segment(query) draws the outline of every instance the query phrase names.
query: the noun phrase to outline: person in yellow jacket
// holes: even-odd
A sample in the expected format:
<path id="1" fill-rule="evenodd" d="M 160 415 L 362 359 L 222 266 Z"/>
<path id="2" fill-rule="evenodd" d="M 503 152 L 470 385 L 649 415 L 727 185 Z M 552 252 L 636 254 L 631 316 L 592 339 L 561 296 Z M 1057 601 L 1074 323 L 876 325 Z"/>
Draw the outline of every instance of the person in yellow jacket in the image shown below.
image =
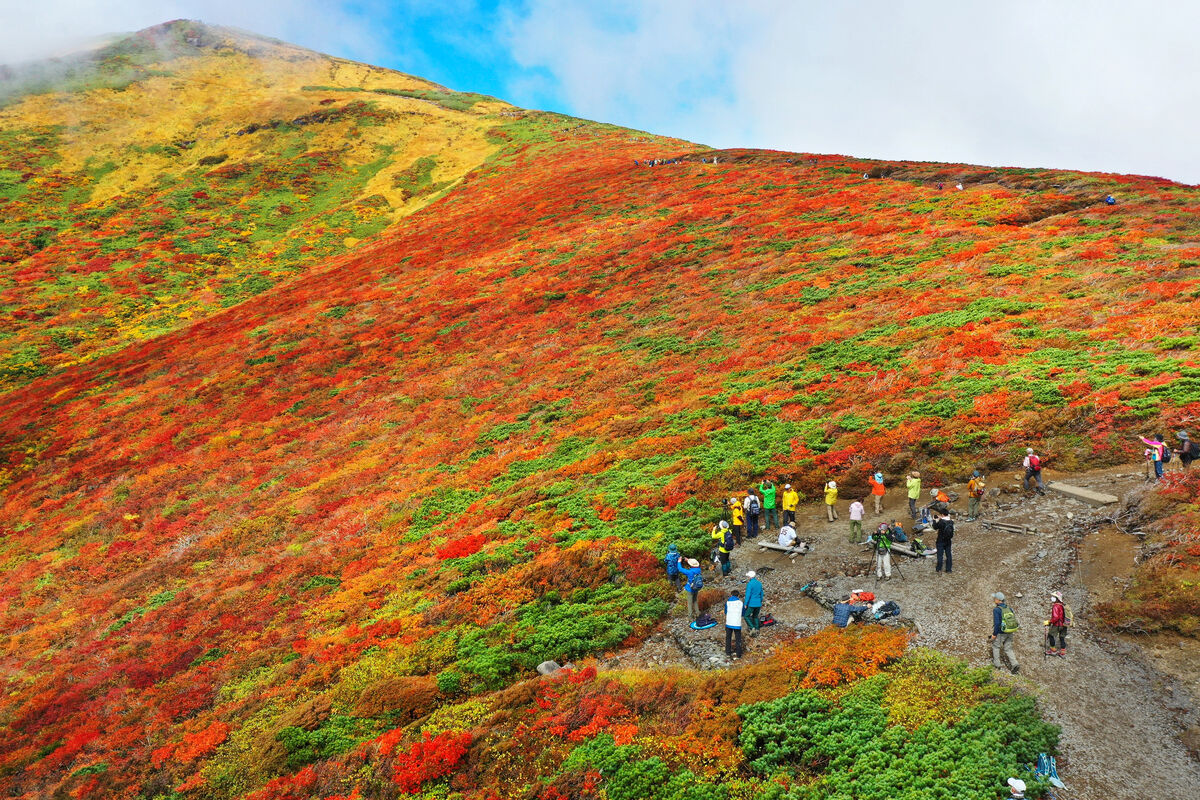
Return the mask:
<path id="1" fill-rule="evenodd" d="M 731 528 L 737 545 L 741 545 L 744 526 L 745 512 L 740 500 L 735 497 L 731 497 L 728 502 Z"/>
<path id="2" fill-rule="evenodd" d="M 914 470 L 907 476 L 907 485 L 910 516 L 915 520 L 918 516 L 916 502 L 921 497 L 921 480 L 919 471 Z"/>
<path id="3" fill-rule="evenodd" d="M 838 491 L 836 481 L 831 480 L 825 484 L 824 491 L 824 497 L 827 510 L 828 521 L 832 522 L 838 519 L 838 515 L 835 506 L 837 501 Z"/>
<path id="4" fill-rule="evenodd" d="M 794 525 L 796 518 L 796 513 L 800 499 L 800 494 L 793 489 L 791 484 L 786 484 L 784 492 L 782 496 L 783 520 L 783 525 Z"/>

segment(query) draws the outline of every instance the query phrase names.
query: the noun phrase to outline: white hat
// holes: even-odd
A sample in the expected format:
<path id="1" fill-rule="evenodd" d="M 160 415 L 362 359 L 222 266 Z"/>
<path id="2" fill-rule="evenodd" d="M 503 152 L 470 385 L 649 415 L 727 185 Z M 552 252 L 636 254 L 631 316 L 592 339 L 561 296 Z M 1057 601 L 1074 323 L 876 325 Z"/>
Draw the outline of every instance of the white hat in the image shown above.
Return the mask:
<path id="1" fill-rule="evenodd" d="M 1033 454 L 1034 452 L 1033 448 L 1029 447 L 1026 448 L 1026 453 L 1029 454 Z"/>
<path id="2" fill-rule="evenodd" d="M 723 530 L 730 528 L 729 522 L 725 520 L 720 520 L 719 527 Z"/>
<path id="3" fill-rule="evenodd" d="M 832 480 L 828 482 L 828 486 L 831 488 L 837 488 L 837 486 L 836 481 Z"/>
<path id="4" fill-rule="evenodd" d="M 1008 778 L 1007 783 L 1011 788 L 1017 792 L 1023 793 L 1026 789 L 1026 784 L 1021 780 L 1017 778 Z"/>
<path id="5" fill-rule="evenodd" d="M 854 589 L 856 590 L 852 590 L 851 594 L 853 595 L 857 594 L 861 594 L 865 591 L 860 589 Z"/>
<path id="6" fill-rule="evenodd" d="M 1051 593 L 1050 597 L 1054 600 L 1062 601 L 1062 596 L 1061 592 L 1056 591 Z"/>
<path id="7" fill-rule="evenodd" d="M 790 483 L 785 485 L 785 489 L 791 489 L 792 487 Z"/>
<path id="8" fill-rule="evenodd" d="M 731 497 L 729 501 L 731 504 L 735 504 L 739 502 L 737 498 L 735 497 Z"/>
<path id="9" fill-rule="evenodd" d="M 997 592 L 992 595 L 993 599 L 1003 602 L 1006 600 L 1005 595 L 1001 592 Z"/>
<path id="10" fill-rule="evenodd" d="M 690 567 L 695 568 L 699 567 L 699 560 L 692 558 L 688 558 L 687 562 Z"/>
<path id="11" fill-rule="evenodd" d="M 751 570 L 745 573 L 745 574 L 747 578 L 755 578 L 757 573 L 753 570 Z"/>
<path id="12" fill-rule="evenodd" d="M 931 489 L 930 492 L 930 496 L 932 497 L 936 497 L 937 495 L 937 490 L 935 489 Z"/>

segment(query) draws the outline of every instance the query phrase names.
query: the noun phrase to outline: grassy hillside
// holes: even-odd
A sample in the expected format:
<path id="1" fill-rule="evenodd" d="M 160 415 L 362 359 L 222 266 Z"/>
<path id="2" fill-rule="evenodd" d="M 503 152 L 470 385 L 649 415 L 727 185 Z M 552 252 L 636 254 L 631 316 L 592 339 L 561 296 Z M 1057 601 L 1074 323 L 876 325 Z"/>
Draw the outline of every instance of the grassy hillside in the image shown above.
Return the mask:
<path id="1" fill-rule="evenodd" d="M 499 739 L 525 741 L 529 721 L 492 720 L 511 686 L 545 658 L 578 659 L 639 642 L 675 601 L 658 576 L 658 554 L 669 541 L 698 556 L 719 499 L 764 474 L 787 477 L 810 494 L 829 477 L 855 492 L 871 467 L 895 480 L 914 463 L 936 482 L 980 463 L 1009 466 L 1029 441 L 1060 467 L 1129 457 L 1132 431 L 1185 421 L 1200 411 L 1198 190 L 1155 179 L 747 151 L 719 152 L 607 126 L 452 96 L 417 80 L 268 43 L 211 45 L 204 31 L 200 50 L 164 60 L 173 75 L 140 74 L 128 86 L 14 97 L 1 112 L 4 333 L 9 391 L 0 396 L 0 566 L 0 783 L 14 796 L 240 797 L 326 796 L 331 774 L 344 795 L 385 796 L 426 784 L 484 798 Z M 550 782 L 610 779 L 602 765 L 651 757 L 607 722 L 571 741 L 592 748 L 575 758 L 560 741 L 531 772 L 513 769 L 506 793 L 548 799 Z M 782 765 L 763 762 L 752 737 L 730 770 L 787 785 L 819 781 L 823 762 L 803 747 Z M 1050 739 L 1022 705 L 1003 729 Z M 858 715 L 890 684 L 878 677 L 848 701 Z M 707 728 L 677 730 L 679 754 L 703 746 Z M 239 87 L 234 105 L 210 102 L 206 81 Z M 738 703 L 774 701 L 796 686 L 749 691 Z M 682 754 L 647 770 L 700 770 Z M 836 716 L 830 696 L 793 699 Z M 156 33 L 194 47 L 181 24 Z M 387 771 L 403 751 L 409 784 Z M 649 167 L 634 160 L 679 157 L 681 163 Z"/>

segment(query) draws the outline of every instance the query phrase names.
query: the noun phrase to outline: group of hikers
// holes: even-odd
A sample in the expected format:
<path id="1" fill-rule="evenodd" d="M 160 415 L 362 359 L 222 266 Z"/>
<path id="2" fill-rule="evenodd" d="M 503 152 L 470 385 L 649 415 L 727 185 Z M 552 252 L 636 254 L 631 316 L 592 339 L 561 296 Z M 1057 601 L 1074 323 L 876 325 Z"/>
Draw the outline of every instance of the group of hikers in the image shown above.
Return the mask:
<path id="1" fill-rule="evenodd" d="M 870 546 L 877 580 L 891 580 L 893 570 L 892 551 L 901 544 L 904 552 L 914 556 L 935 556 L 935 573 L 953 572 L 952 546 L 956 524 L 950 505 L 957 497 L 943 488 L 931 488 L 926 505 L 919 507 L 922 496 L 922 474 L 915 469 L 906 475 L 904 485 L 912 527 L 907 531 L 898 517 L 882 521 L 864 538 L 865 496 L 853 496 L 848 506 L 850 543 Z M 722 503 L 723 516 L 710 530 L 712 570 L 719 570 L 722 581 L 731 575 L 734 550 L 746 540 L 756 540 L 762 532 L 778 530 L 777 545 L 790 549 L 798 546 L 796 516 L 802 496 L 789 482 L 781 490 L 769 477 Z M 735 588 L 725 602 L 726 655 L 738 659 L 743 655 L 742 628 L 747 628 L 753 637 L 760 628 L 765 589 L 753 569 L 745 573 L 745 595 Z M 685 557 L 673 543 L 664 558 L 667 577 L 676 590 L 686 593 L 689 616 L 694 625 L 701 617 L 699 594 L 705 583 L 700 559 Z M 994 665 L 1001 667 L 1001 655 L 1006 655 L 1014 673 L 1019 668 L 1011 645 L 1017 622 L 1002 593 L 996 593 L 992 636 Z M 1047 655 L 1066 655 L 1066 630 L 1070 623 L 1070 612 L 1063 606 L 1060 592 L 1052 595 L 1047 630 Z M 872 593 L 854 592 L 848 600 L 834 606 L 835 624 L 840 610 L 845 624 L 867 611 L 879 612 Z M 987 489 L 986 476 L 976 468 L 967 481 L 967 521 L 977 520 Z M 1022 462 L 1025 490 L 1043 495 L 1042 458 L 1029 447 Z M 881 471 L 871 471 L 866 478 L 875 517 L 883 516 L 888 487 Z M 827 521 L 838 521 L 839 486 L 832 479 L 822 487 Z M 920 536 L 934 534 L 933 548 L 927 549 Z M 1183 433 L 1184 449 L 1191 453 L 1187 436 Z"/>
<path id="2" fill-rule="evenodd" d="M 1146 476 L 1148 481 L 1159 481 L 1163 476 L 1166 464 L 1172 460 L 1173 454 L 1178 455 L 1181 464 L 1184 469 L 1188 469 L 1193 460 L 1200 456 L 1200 445 L 1190 439 L 1188 431 L 1178 431 L 1175 435 L 1180 442 L 1179 448 L 1173 449 L 1166 444 L 1166 438 L 1160 433 L 1149 437 L 1143 436 L 1138 438 L 1146 447 L 1143 454 L 1146 466 Z"/>

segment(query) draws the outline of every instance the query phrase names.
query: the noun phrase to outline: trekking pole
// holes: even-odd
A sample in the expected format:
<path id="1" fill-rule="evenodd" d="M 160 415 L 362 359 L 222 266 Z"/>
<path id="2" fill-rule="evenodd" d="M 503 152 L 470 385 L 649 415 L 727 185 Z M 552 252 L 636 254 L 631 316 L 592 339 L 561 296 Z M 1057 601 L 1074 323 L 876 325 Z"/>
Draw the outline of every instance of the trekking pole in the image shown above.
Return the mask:
<path id="1" fill-rule="evenodd" d="M 906 580 L 901 569 L 899 565 L 899 561 L 897 559 L 892 565 L 901 579 L 902 580 Z"/>

